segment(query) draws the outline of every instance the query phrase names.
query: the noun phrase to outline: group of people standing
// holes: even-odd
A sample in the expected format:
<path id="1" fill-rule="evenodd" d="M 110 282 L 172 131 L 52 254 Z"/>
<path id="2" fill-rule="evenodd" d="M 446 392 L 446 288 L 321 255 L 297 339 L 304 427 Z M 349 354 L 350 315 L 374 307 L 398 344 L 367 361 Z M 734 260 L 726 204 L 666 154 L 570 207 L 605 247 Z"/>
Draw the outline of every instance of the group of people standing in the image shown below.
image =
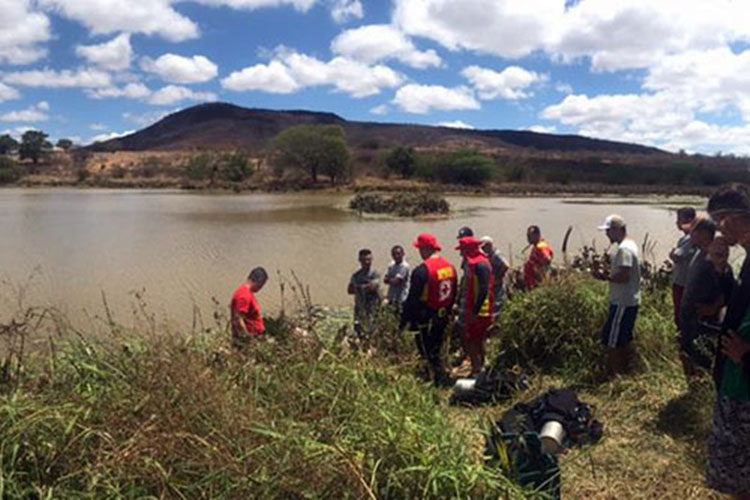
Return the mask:
<path id="1" fill-rule="evenodd" d="M 404 248 L 398 244 L 391 249 L 392 260 L 382 280 L 388 287 L 387 296 L 388 308 L 399 316 L 400 328 L 414 331 L 417 348 L 428 366 L 433 382 L 439 386 L 450 384 L 441 353 L 447 327 L 454 317 L 464 354 L 470 361 L 472 374 L 477 375 L 484 366 L 486 340 L 490 329 L 501 313 L 504 296 L 504 280 L 509 266 L 489 235 L 476 239 L 473 230 L 466 225 L 458 230 L 456 251 L 461 255 L 460 277 L 454 265 L 441 255 L 442 247 L 435 236 L 429 233 L 420 234 L 412 245 L 418 250 L 422 262 L 413 269 L 406 261 Z M 380 274 L 372 268 L 373 257 L 370 249 L 361 249 L 359 253 L 360 268 L 351 277 L 346 291 L 355 298 L 354 323 L 357 334 L 365 337 L 372 333 L 381 304 Z M 529 289 L 538 286 L 547 274 L 553 258 L 552 248 L 543 240 L 538 226 L 531 226 L 526 233 L 532 250 L 524 267 L 524 279 Z"/>

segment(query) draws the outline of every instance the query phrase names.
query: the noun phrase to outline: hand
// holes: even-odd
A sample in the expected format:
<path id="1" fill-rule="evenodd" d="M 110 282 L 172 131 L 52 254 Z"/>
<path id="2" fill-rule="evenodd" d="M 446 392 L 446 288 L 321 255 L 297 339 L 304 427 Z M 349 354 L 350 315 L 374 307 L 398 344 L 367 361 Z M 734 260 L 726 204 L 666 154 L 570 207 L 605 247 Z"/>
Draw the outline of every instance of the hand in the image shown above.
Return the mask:
<path id="1" fill-rule="evenodd" d="M 750 346 L 745 342 L 734 332 L 728 332 L 727 336 L 723 337 L 721 341 L 722 345 L 722 353 L 739 366 L 742 362 L 742 358 L 748 353 Z"/>

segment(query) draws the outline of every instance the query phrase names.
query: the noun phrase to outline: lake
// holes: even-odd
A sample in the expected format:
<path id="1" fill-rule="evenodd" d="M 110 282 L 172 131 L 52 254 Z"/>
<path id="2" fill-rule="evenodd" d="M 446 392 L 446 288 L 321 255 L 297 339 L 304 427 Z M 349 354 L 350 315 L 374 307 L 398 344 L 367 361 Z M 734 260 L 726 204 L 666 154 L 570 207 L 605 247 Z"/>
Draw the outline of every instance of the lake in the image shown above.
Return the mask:
<path id="1" fill-rule="evenodd" d="M 448 196 L 455 214 L 448 219 L 420 221 L 362 217 L 345 209 L 351 195 L 322 193 L 288 194 L 218 194 L 172 191 L 143 191 L 9 188 L 0 190 L 0 318 L 5 318 L 17 303 L 21 288 L 25 305 L 53 305 L 75 318 L 102 312 L 102 291 L 119 320 L 128 316 L 135 302 L 134 291 L 145 290 L 146 303 L 158 315 L 184 325 L 192 321 L 194 305 L 205 311 L 213 310 L 214 298 L 223 307 L 253 266 L 263 265 L 272 277 L 258 298 L 265 309 L 278 309 L 281 299 L 276 271 L 290 278 L 292 270 L 310 288 L 314 302 L 335 307 L 351 303 L 345 289 L 350 275 L 357 267 L 357 250 L 366 246 L 374 251 L 374 265 L 382 274 L 389 262 L 391 245 L 402 244 L 412 265 L 420 259 L 411 244 L 419 232 L 435 232 L 444 247 L 444 255 L 457 264 L 459 256 L 453 248 L 458 227 L 469 224 L 478 236 L 490 234 L 513 265 L 521 265 L 527 225 L 537 224 L 559 255 L 566 228 L 573 226 L 569 252 L 594 241 L 599 249 L 609 246 L 604 234 L 596 229 L 610 212 L 625 216 L 632 237 L 640 244 L 646 234 L 658 242 L 652 259 L 663 260 L 679 235 L 674 224 L 674 209 L 687 200 L 675 198 L 492 197 Z"/>

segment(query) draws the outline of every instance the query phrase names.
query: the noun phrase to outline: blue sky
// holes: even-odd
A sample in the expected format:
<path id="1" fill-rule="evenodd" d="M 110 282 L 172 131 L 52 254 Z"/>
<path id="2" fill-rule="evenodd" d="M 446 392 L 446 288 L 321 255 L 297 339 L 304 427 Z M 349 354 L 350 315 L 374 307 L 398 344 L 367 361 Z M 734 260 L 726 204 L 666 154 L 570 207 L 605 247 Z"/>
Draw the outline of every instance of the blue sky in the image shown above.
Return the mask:
<path id="1" fill-rule="evenodd" d="M 675 151 L 750 153 L 750 22 L 750 3 L 731 0 L 700 1 L 652 0 L 367 0 L 0 0 L 0 131 L 17 135 L 27 128 L 42 128 L 54 138 L 70 137 L 82 143 L 139 129 L 168 113 L 201 102 L 220 100 L 251 107 L 332 111 L 347 119 L 446 125 L 487 129 L 523 129 L 583 135 L 653 145 Z"/>

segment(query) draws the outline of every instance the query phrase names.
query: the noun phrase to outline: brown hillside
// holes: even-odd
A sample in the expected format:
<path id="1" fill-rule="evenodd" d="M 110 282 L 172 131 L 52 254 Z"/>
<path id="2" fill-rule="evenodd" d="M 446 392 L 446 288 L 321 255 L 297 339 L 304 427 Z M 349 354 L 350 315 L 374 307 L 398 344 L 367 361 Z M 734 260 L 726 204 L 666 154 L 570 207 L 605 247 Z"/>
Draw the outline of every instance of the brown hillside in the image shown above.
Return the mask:
<path id="1" fill-rule="evenodd" d="M 263 149 L 269 140 L 288 127 L 303 124 L 339 124 L 344 128 L 350 145 L 357 148 L 372 149 L 402 145 L 421 148 L 450 147 L 454 145 L 471 145 L 478 148 L 495 150 L 529 148 L 546 151 L 588 151 L 627 154 L 648 154 L 661 153 L 658 149 L 632 144 L 601 140 L 572 135 L 543 134 L 527 131 L 501 130 L 467 130 L 419 125 L 347 121 L 336 114 L 310 111 L 280 111 L 245 108 L 226 103 L 210 103 L 195 106 L 175 113 L 140 131 L 123 137 L 91 145 L 89 149 L 102 152 L 120 151 L 175 150 L 210 150 L 243 149 L 253 152 Z"/>

